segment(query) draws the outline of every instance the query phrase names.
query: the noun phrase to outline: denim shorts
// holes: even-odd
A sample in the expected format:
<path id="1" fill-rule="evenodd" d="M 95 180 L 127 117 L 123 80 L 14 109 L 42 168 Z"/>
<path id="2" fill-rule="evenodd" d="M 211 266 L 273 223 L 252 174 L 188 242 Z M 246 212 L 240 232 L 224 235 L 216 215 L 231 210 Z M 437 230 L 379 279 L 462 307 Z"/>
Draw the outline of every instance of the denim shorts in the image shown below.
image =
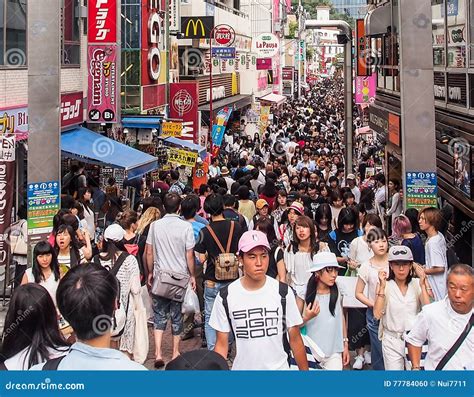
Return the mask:
<path id="1" fill-rule="evenodd" d="M 168 320 L 171 319 L 172 329 L 172 334 L 176 336 L 180 335 L 183 331 L 183 316 L 181 311 L 182 309 L 182 303 L 178 302 L 165 298 L 154 295 L 152 295 L 152 303 L 154 315 L 154 329 L 158 330 L 165 331 L 167 324 Z"/>

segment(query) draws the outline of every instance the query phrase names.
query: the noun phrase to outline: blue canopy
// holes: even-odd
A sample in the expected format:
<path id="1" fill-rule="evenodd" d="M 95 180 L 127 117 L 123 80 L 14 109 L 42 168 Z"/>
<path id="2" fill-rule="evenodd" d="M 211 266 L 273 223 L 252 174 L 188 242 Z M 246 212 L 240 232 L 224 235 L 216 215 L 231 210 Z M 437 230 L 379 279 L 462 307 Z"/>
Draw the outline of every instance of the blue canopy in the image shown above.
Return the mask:
<path id="1" fill-rule="evenodd" d="M 159 130 L 161 125 L 162 119 L 161 117 L 153 117 L 145 116 L 143 117 L 123 117 L 121 121 L 123 126 L 123 127 L 134 128 L 152 129 L 155 128 Z"/>
<path id="2" fill-rule="evenodd" d="M 191 141 L 181 139 L 173 137 L 169 137 L 169 138 L 164 139 L 164 142 L 183 147 L 188 149 L 192 151 L 198 152 L 199 157 L 204 160 L 207 156 L 206 152 L 206 148 L 197 144 L 196 144 Z"/>
<path id="3" fill-rule="evenodd" d="M 157 158 L 94 132 L 85 128 L 77 128 L 66 132 L 61 135 L 61 149 L 65 157 L 72 157 L 88 163 L 112 166 L 113 167 L 127 170 L 127 178 L 132 179 L 141 176 L 158 168 Z"/>

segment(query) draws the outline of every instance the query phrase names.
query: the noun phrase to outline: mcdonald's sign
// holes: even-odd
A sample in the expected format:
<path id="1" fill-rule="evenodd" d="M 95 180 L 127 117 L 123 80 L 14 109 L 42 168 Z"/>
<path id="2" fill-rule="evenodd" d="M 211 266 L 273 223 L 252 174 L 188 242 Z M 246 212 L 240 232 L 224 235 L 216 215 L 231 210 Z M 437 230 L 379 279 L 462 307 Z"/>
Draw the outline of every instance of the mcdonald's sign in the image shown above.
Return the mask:
<path id="1" fill-rule="evenodd" d="M 181 17 L 181 26 L 182 32 L 187 39 L 201 39 L 210 38 L 211 31 L 214 27 L 214 16 L 203 16 L 199 17 Z"/>

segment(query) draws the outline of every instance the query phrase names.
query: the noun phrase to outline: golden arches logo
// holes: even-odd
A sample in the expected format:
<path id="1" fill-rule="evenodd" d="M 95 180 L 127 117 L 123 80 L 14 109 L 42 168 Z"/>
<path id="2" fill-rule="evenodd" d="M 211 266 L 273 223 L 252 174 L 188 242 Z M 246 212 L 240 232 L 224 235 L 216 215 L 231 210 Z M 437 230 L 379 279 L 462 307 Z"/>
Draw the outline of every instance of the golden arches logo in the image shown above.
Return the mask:
<path id="1" fill-rule="evenodd" d="M 204 25 L 201 19 L 190 19 L 187 24 L 185 34 L 188 38 L 191 25 L 193 29 L 193 35 L 196 36 L 198 31 L 199 25 L 201 29 L 201 36 L 204 37 L 206 36 L 206 33 Z"/>

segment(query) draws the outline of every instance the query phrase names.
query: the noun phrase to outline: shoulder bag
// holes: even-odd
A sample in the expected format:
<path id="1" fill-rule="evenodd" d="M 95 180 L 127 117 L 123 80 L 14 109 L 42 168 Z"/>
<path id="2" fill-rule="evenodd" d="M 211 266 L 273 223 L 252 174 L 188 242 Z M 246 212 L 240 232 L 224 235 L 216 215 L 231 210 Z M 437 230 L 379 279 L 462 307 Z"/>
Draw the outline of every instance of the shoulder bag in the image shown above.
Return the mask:
<path id="1" fill-rule="evenodd" d="M 239 264 L 237 256 L 233 253 L 230 252 L 234 229 L 234 223 L 235 222 L 231 221 L 230 231 L 225 251 L 215 233 L 209 225 L 206 226 L 214 241 L 215 241 L 222 253 L 215 259 L 215 274 L 216 280 L 223 281 L 228 281 L 237 279 L 239 276 Z"/>
<path id="2" fill-rule="evenodd" d="M 183 302 L 186 292 L 186 290 L 190 277 L 188 274 L 183 274 L 165 270 L 158 269 L 157 275 L 154 277 L 152 286 L 151 291 L 152 294 L 160 297 L 172 300 L 178 302 Z"/>
<path id="3" fill-rule="evenodd" d="M 17 255 L 26 256 L 28 248 L 26 236 L 23 233 L 22 229 L 24 224 L 25 224 L 26 220 L 22 220 L 24 221 L 22 223 L 18 223 L 19 229 L 19 234 L 10 234 L 10 242 L 12 249 L 12 254 Z"/>

